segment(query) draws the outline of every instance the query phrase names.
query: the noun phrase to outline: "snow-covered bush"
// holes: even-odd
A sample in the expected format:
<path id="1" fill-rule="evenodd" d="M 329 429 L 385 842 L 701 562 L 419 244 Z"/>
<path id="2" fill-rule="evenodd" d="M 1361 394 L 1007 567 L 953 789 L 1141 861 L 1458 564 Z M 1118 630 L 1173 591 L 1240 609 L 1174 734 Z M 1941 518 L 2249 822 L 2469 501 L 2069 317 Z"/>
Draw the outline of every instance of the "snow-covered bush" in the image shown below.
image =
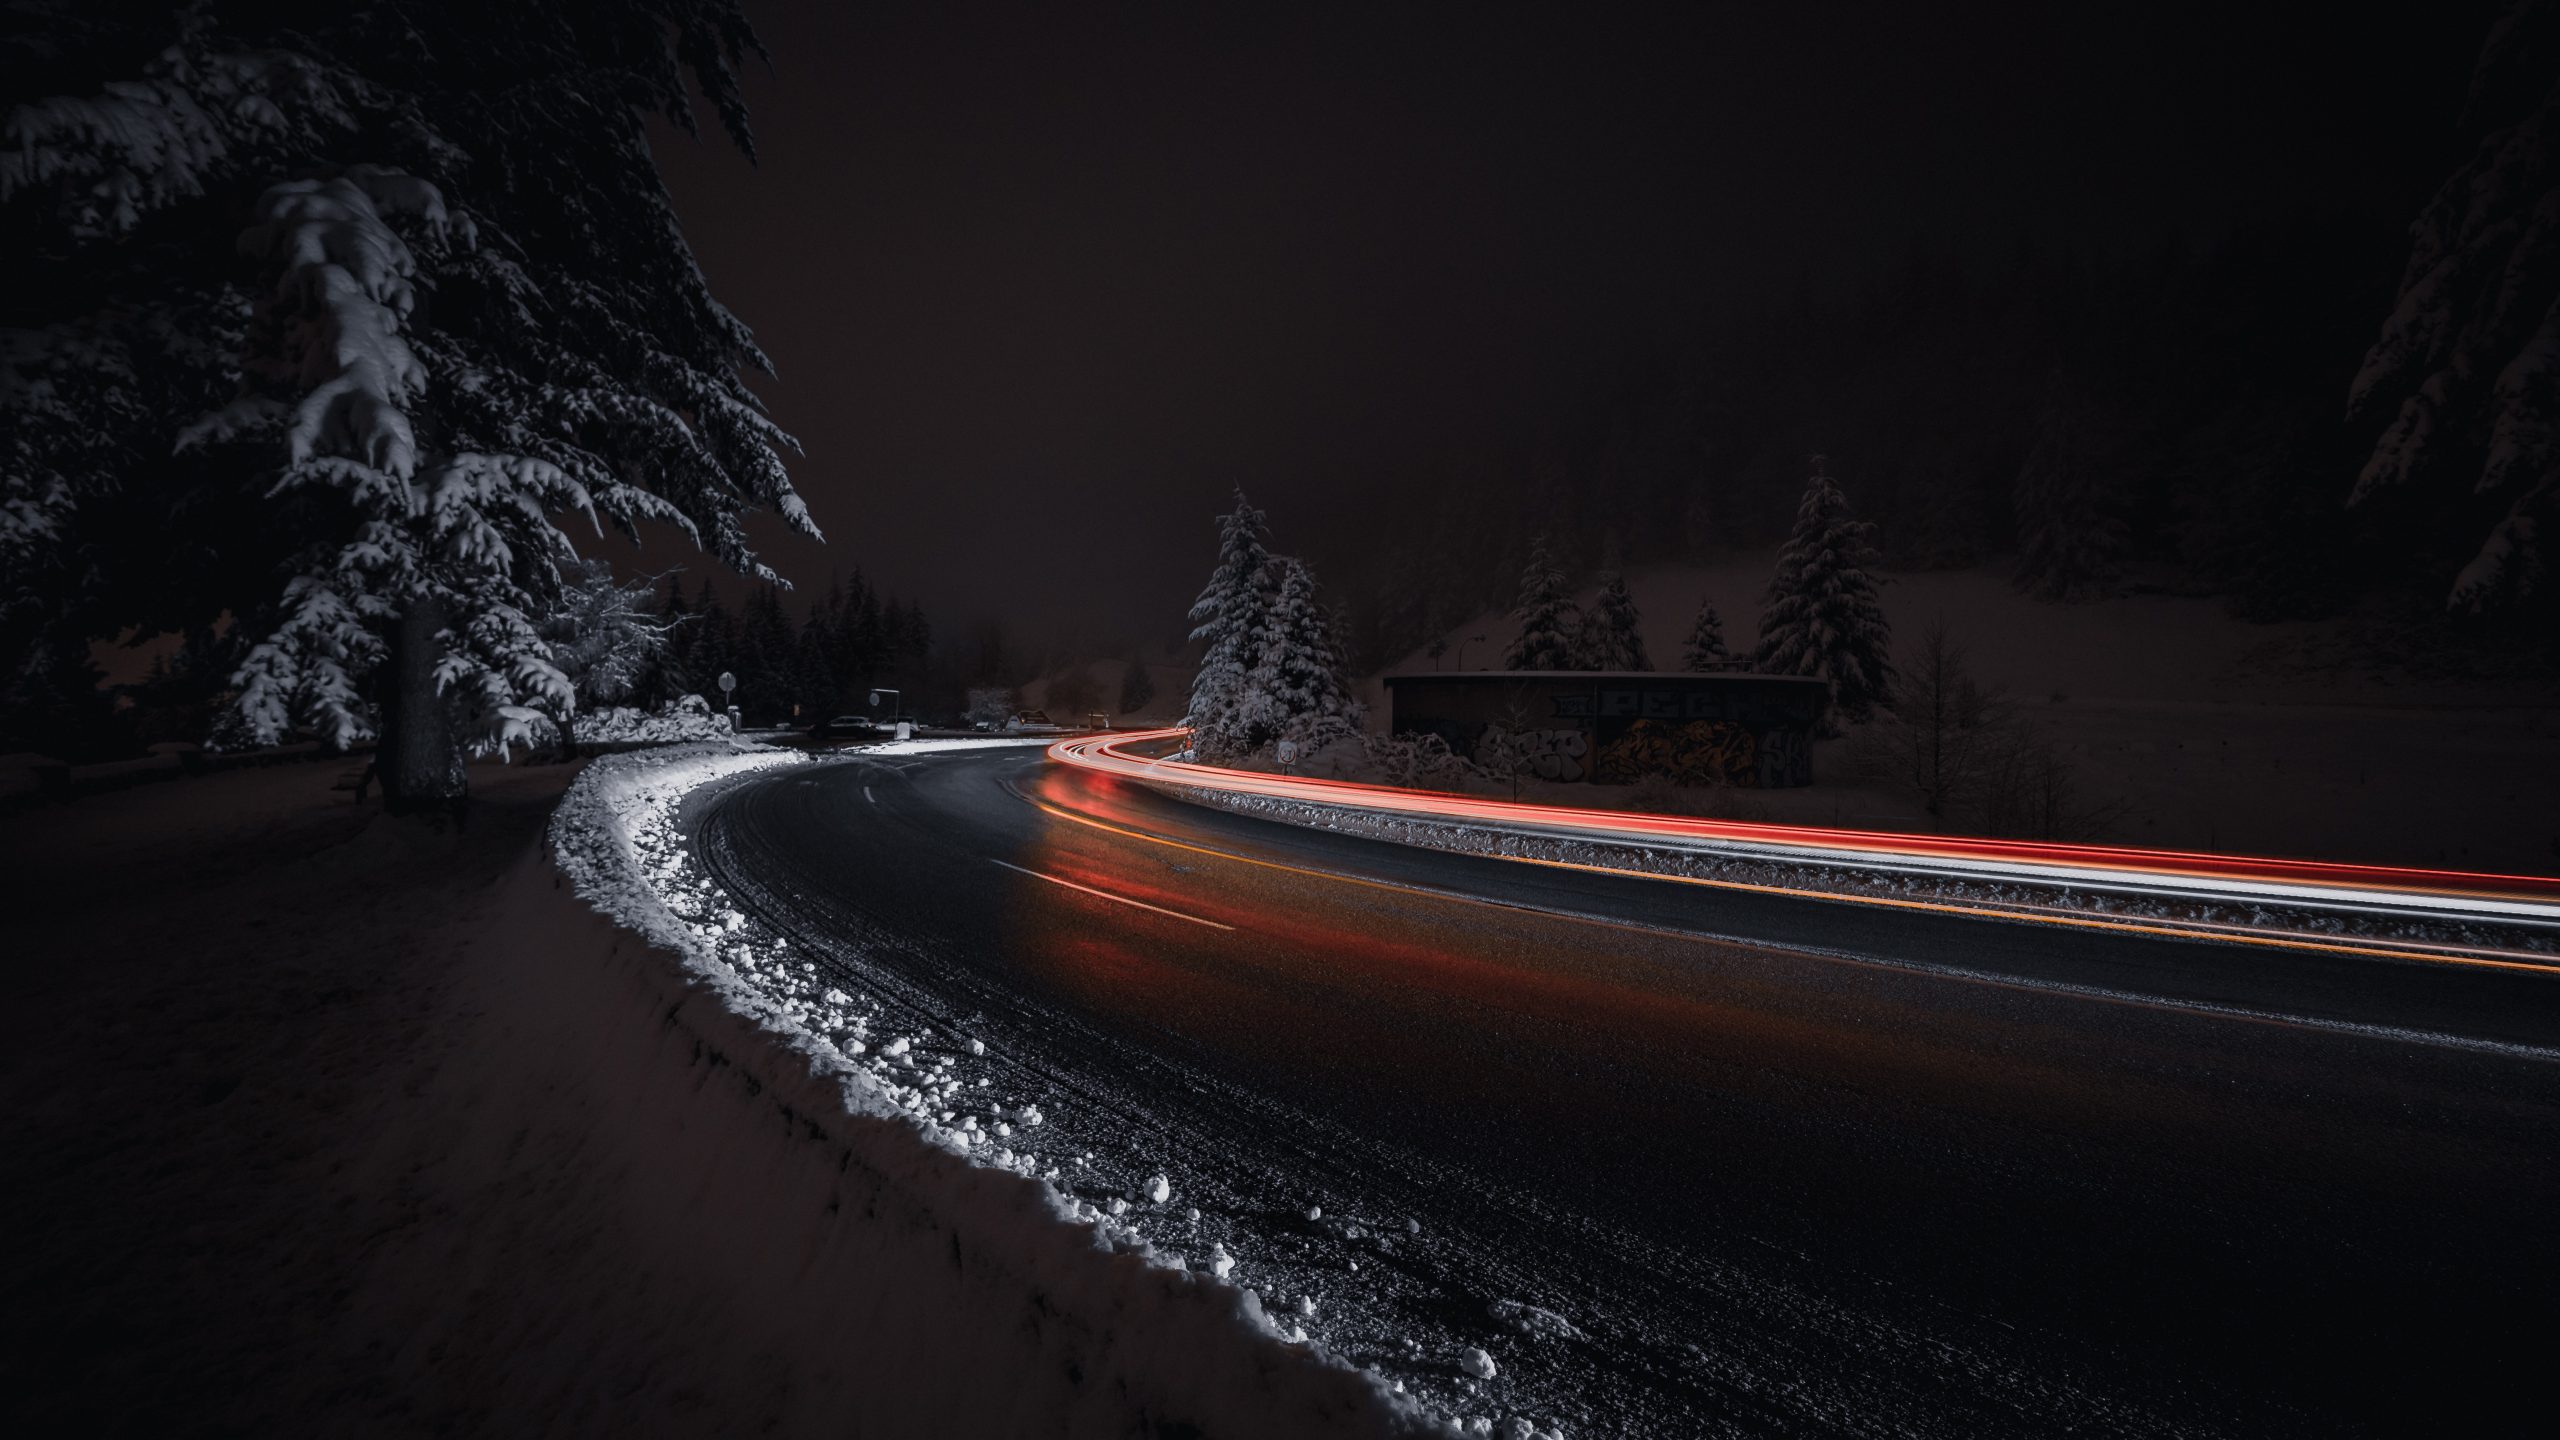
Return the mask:
<path id="1" fill-rule="evenodd" d="M 592 557 L 577 561 L 540 629 L 555 665 L 570 682 L 580 705 L 590 708 L 629 699 L 667 649 L 672 622 L 658 614 L 653 601 L 655 580 L 616 581 L 610 563 Z"/>
<path id="2" fill-rule="evenodd" d="M 610 707 L 585 713 L 576 725 L 576 739 L 590 744 L 651 743 L 727 739 L 734 733 L 727 713 L 715 710 L 699 695 L 689 694 L 659 711 L 647 711 L 632 707 Z"/>
<path id="3" fill-rule="evenodd" d="M 984 729 L 998 728 L 1006 724 L 1017 711 L 1014 690 L 1003 686 L 972 687 L 967 691 L 964 718 L 971 725 Z"/>
<path id="4" fill-rule="evenodd" d="M 1455 789 L 1480 776 L 1474 766 L 1451 750 L 1445 739 L 1435 733 L 1420 732 L 1366 738 L 1367 755 L 1381 783 L 1410 788 Z"/>

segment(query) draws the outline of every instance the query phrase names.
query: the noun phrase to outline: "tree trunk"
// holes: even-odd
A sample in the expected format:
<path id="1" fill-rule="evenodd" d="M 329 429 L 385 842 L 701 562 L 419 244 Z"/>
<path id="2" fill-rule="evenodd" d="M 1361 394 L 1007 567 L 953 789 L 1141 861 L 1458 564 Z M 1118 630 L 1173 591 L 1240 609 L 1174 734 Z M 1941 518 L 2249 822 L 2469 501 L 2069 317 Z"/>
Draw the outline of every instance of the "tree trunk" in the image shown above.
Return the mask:
<path id="1" fill-rule="evenodd" d="M 466 793 L 464 758 L 448 706 L 438 692 L 434 673 L 437 658 L 436 635 L 446 622 L 442 605 L 431 598 L 414 601 L 394 628 L 389 647 L 377 764 L 388 813 L 407 813 L 429 810 L 459 811 Z"/>

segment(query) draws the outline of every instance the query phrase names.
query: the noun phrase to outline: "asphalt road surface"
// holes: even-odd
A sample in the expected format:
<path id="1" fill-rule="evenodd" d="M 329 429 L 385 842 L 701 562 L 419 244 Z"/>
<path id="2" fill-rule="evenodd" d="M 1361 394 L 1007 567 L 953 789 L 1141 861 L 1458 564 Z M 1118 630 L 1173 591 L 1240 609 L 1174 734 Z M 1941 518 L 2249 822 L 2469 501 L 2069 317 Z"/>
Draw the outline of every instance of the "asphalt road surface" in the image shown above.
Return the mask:
<path id="1" fill-rule="evenodd" d="M 698 853 L 743 905 L 921 1019 L 982 1035 L 1092 1161 L 1077 1182 L 1092 1194 L 1124 1193 L 1128 1174 L 1166 1168 L 1268 1297 L 1320 1296 L 1307 1329 L 1342 1353 L 1468 1413 L 1527 1412 L 1574 1434 L 2550 1434 L 2560 1281 L 2560 976 L 2311 955 L 1727 892 L 1413 849 L 1211 811 L 1015 750 L 865 758 L 784 770 L 703 794 L 690 812 Z M 1473 1342 L 1500 1357 L 1499 1387 L 1474 1385 L 1448 1357 Z"/>

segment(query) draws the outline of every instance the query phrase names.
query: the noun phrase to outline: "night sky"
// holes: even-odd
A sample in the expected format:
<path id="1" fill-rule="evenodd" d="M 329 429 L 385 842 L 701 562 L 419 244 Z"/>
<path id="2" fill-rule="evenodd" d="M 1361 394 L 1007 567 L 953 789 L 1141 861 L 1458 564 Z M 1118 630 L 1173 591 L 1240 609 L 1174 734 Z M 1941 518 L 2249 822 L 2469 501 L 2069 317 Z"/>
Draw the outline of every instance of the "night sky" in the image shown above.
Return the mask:
<path id="1" fill-rule="evenodd" d="M 794 474 L 831 543 L 815 547 L 762 526 L 776 566 L 805 586 L 855 564 L 952 625 L 988 613 L 1027 633 L 1163 640 L 1210 562 L 1210 515 L 1238 482 L 1271 511 L 1281 549 L 1358 518 L 1363 496 L 1482 464 L 1527 445 L 1589 367 L 1628 344 L 1774 293 L 1846 294 L 1915 249 L 1985 251 L 2037 240 L 2119 252 L 2318 205 L 2412 210 L 2446 166 L 2466 66 L 2486 22 L 2482 4 L 2241 7 L 2163 4 L 1687 6 L 1613 17 L 1594 7 L 1291 6 L 1041 7 L 796 3 L 750 6 L 774 63 L 749 86 L 762 163 L 670 133 L 662 151 L 689 233 L 718 291 L 756 330 L 781 371 L 766 393 L 808 450 Z"/>

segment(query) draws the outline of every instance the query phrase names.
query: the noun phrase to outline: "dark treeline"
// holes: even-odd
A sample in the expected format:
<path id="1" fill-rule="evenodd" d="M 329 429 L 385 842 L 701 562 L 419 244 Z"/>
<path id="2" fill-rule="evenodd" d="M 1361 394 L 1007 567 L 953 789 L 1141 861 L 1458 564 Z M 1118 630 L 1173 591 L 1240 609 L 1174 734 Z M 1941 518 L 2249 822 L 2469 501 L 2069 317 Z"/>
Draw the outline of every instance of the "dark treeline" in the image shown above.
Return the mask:
<path id="1" fill-rule="evenodd" d="M 956 712 L 966 676 L 945 674 L 936 668 L 932 628 L 921 607 L 874 590 L 859 572 L 814 596 L 806 614 L 795 621 L 778 587 L 750 588 L 736 610 L 725 605 L 707 577 L 688 595 L 680 576 L 668 576 L 659 613 L 673 624 L 665 657 L 637 699 L 654 707 L 691 692 L 719 705 L 718 677 L 726 671 L 738 681 L 732 698 L 749 726 L 810 725 L 837 714 L 873 714 L 866 697 L 875 685 L 901 691 L 896 706 L 911 716 L 946 718 Z M 894 708 L 886 697 L 876 713 L 887 718 Z"/>
<path id="2" fill-rule="evenodd" d="M 1504 606 L 1535 532 L 1553 536 L 1556 563 L 1578 578 L 1608 566 L 1697 560 L 1782 539 L 1801 489 L 1806 454 L 1821 451 L 1870 519 L 1885 564 L 1898 570 L 2003 565 L 2032 593 L 2058 600 L 2090 598 L 2135 584 L 2224 597 L 2246 619 L 2327 614 L 2375 588 L 2438 589 L 2471 535 L 2468 518 L 2346 506 L 2373 432 L 2344 421 L 2348 385 L 2392 296 L 2408 246 L 2405 231 L 2376 217 L 2324 216 L 2195 248 L 2108 261 L 2016 245 L 1994 258 L 1916 256 L 1864 293 L 1826 304 L 1801 293 L 1691 320 L 1602 366 L 1548 432 L 1509 457 L 1451 474 L 1394 523 L 1344 528 L 1323 561 L 1343 582 L 1358 669 L 1373 669 L 1486 609 Z"/>

